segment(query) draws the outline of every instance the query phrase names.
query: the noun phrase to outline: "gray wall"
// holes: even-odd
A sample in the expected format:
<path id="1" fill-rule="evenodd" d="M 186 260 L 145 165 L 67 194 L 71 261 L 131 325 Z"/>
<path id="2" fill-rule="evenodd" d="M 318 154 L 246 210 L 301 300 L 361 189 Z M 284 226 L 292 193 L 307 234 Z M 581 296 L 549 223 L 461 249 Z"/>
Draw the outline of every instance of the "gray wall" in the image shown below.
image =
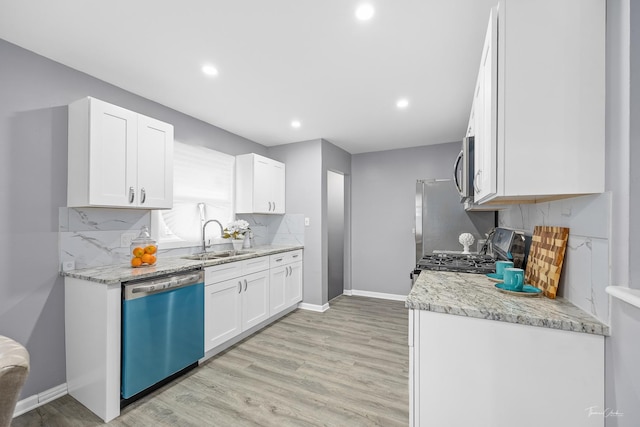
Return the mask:
<path id="1" fill-rule="evenodd" d="M 20 398 L 36 394 L 66 382 L 64 342 L 64 294 L 63 281 L 58 274 L 58 208 L 66 205 L 67 155 L 67 104 L 75 100 L 89 95 L 173 124 L 177 141 L 206 146 L 232 155 L 250 152 L 266 154 L 265 147 L 187 116 L 0 40 L 0 280 L 0 334 L 8 336 L 24 344 L 31 355 L 31 371 Z"/>
<path id="2" fill-rule="evenodd" d="M 320 196 L 322 188 L 321 140 L 308 141 L 271 147 L 268 152 L 268 156 L 286 164 L 286 212 L 302 214 L 311 221 L 305 229 L 304 239 L 305 243 L 303 273 L 303 302 L 316 305 L 322 305 L 322 281 L 323 277 L 322 262 L 322 201 Z"/>
<path id="3" fill-rule="evenodd" d="M 415 226 L 415 185 L 417 179 L 446 178 L 452 177 L 454 161 L 460 149 L 460 142 L 354 155 L 352 155 L 352 284 L 353 290 L 376 292 L 400 295 L 407 295 L 411 285 L 409 274 L 415 265 L 415 242 L 412 230 Z"/>
<path id="4" fill-rule="evenodd" d="M 640 170 L 634 166 L 640 158 L 640 123 L 637 119 L 640 112 L 640 2 L 636 0 L 607 0 L 607 115 L 606 119 L 607 157 L 607 189 L 612 192 L 612 285 L 627 285 L 636 289 L 640 289 L 640 265 L 638 259 L 640 236 L 640 224 L 637 220 L 640 210 Z M 607 427 L 634 427 L 640 425 L 640 344 L 639 336 L 640 326 L 640 310 L 620 301 L 611 299 L 611 337 L 606 340 L 606 408 L 625 414 L 618 417 L 606 417 Z"/>

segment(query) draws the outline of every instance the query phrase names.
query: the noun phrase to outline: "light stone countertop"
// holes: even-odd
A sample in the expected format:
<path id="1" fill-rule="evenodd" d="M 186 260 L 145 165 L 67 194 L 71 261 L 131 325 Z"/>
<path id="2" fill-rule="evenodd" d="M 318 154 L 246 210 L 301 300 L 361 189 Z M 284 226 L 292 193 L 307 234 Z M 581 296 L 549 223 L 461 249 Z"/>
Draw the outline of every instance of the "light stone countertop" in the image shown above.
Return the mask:
<path id="1" fill-rule="evenodd" d="M 251 253 L 224 258 L 201 260 L 190 260 L 177 256 L 164 258 L 160 255 L 155 265 L 135 268 L 127 264 L 112 265 L 61 272 L 62 276 L 107 284 L 114 284 L 133 280 L 148 279 L 163 275 L 195 270 L 206 267 L 264 256 L 301 249 L 305 247 L 298 245 L 261 246 L 249 249 Z"/>
<path id="2" fill-rule="evenodd" d="M 525 297 L 499 292 L 495 287 L 495 283 L 482 274 L 460 273 L 436 271 L 422 271 L 406 300 L 405 306 L 409 308 L 513 323 L 600 335 L 609 335 L 609 327 L 563 298 L 550 299 L 543 296 L 537 297 Z"/>

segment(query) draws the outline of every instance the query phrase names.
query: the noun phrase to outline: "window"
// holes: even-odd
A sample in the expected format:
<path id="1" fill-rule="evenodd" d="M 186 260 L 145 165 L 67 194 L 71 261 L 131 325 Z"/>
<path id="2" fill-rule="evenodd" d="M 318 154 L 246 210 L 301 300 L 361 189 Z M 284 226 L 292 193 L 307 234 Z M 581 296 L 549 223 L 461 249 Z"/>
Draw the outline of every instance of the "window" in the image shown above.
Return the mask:
<path id="1" fill-rule="evenodd" d="M 174 148 L 174 192 L 173 209 L 154 211 L 152 215 L 152 233 L 163 248 L 198 246 L 201 241 L 201 228 L 204 220 L 217 219 L 224 225 L 234 219 L 233 201 L 235 157 L 203 147 L 189 145 L 175 141 Z M 209 238 L 218 236 L 217 227 L 207 227 L 207 234 Z M 201 215 L 200 203 L 204 203 L 203 215 Z"/>

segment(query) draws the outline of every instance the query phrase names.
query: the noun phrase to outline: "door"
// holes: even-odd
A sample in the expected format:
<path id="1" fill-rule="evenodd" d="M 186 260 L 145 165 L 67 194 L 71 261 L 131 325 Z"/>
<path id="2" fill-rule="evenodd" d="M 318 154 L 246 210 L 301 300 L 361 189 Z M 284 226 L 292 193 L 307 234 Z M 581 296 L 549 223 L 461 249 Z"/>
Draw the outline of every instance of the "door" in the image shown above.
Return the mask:
<path id="1" fill-rule="evenodd" d="M 242 331 L 246 330 L 258 324 L 269 317 L 269 272 L 268 270 L 241 277 L 242 283 Z"/>
<path id="2" fill-rule="evenodd" d="M 129 193 L 131 189 L 135 190 L 137 184 L 136 179 L 137 171 L 136 167 L 137 147 L 137 113 L 91 98 L 90 105 L 90 143 L 89 154 L 90 158 L 89 173 L 89 190 L 90 204 L 108 206 L 130 206 Z"/>
<path id="3" fill-rule="evenodd" d="M 344 175 L 331 171 L 327 171 L 327 207 L 328 229 L 328 301 L 344 293 L 344 252 L 345 242 L 345 204 Z"/>
<path id="4" fill-rule="evenodd" d="M 271 213 L 272 209 L 272 194 L 273 190 L 272 171 L 272 165 L 268 159 L 256 155 L 254 158 L 254 191 L 253 195 L 254 199 L 253 204 L 253 211 L 259 213 Z"/>
<path id="5" fill-rule="evenodd" d="M 271 174 L 272 184 L 273 213 L 285 214 L 285 165 L 279 162 L 272 162 Z"/>
<path id="6" fill-rule="evenodd" d="M 476 123 L 475 150 L 475 172 L 474 181 L 475 193 L 474 202 L 486 201 L 496 194 L 497 190 L 497 89 L 497 11 L 494 7 L 491 12 L 485 40 L 478 78 L 478 85 L 476 90 L 478 94 L 478 110 L 475 114 Z"/>
<path id="7" fill-rule="evenodd" d="M 173 199 L 173 126 L 145 116 L 139 115 L 138 119 L 137 172 L 136 204 L 142 207 L 153 208 L 171 208 Z"/>
<path id="8" fill-rule="evenodd" d="M 294 304 L 296 304 L 302 301 L 302 262 L 291 263 L 288 267 L 289 271 L 287 279 L 285 291 L 286 302 L 286 306 L 288 307 Z"/>
<path id="9" fill-rule="evenodd" d="M 269 306 L 270 304 L 269 315 L 271 316 L 285 309 L 287 305 L 285 294 L 285 291 L 287 283 L 288 266 L 281 266 L 270 270 L 269 293 Z"/>
<path id="10" fill-rule="evenodd" d="M 241 302 L 243 285 L 240 278 L 225 281 L 205 286 L 205 325 L 204 329 L 205 341 L 205 351 L 208 351 L 234 337 L 242 332 L 242 304 Z"/>

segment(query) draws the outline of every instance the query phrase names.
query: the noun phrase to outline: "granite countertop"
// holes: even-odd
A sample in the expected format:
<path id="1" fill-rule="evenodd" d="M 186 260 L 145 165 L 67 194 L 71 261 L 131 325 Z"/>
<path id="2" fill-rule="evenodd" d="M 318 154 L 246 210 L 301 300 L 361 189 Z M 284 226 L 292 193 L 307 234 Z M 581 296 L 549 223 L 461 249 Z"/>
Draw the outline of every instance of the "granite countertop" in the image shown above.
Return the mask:
<path id="1" fill-rule="evenodd" d="M 132 280 L 147 279 L 166 274 L 190 271 L 216 265 L 296 250 L 304 248 L 299 245 L 288 245 L 274 246 L 261 246 L 250 249 L 250 253 L 224 258 L 201 260 L 190 260 L 178 256 L 165 258 L 160 255 L 156 264 L 152 266 L 133 268 L 128 264 L 109 265 L 98 267 L 67 271 L 61 273 L 64 277 L 69 277 L 106 284 L 115 284 Z"/>
<path id="2" fill-rule="evenodd" d="M 405 306 L 409 308 L 513 323 L 600 335 L 609 335 L 609 327 L 563 298 L 549 299 L 545 297 L 525 297 L 499 292 L 495 287 L 495 283 L 482 274 L 460 273 L 436 271 L 422 271 L 406 300 Z"/>

